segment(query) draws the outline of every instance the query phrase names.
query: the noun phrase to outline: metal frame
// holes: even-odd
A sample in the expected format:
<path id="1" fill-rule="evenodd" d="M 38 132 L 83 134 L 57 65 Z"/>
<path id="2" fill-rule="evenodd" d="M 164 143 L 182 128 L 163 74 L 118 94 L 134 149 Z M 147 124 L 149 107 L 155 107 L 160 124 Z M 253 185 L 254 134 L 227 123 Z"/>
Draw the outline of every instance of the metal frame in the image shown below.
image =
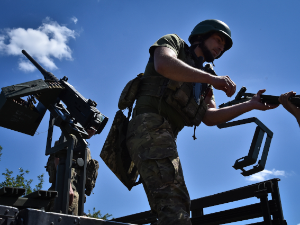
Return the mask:
<path id="1" fill-rule="evenodd" d="M 100 219 L 92 218 L 84 216 L 80 217 L 81 216 L 76 216 L 56 213 L 46 212 L 40 210 L 34 209 L 23 209 L 19 211 L 19 209 L 14 207 L 4 206 L 0 205 L 0 225 L 58 225 L 56 224 L 63 225 L 116 225 L 129 224 L 127 223 L 120 223 L 111 221 L 107 221 Z"/>
<path id="2" fill-rule="evenodd" d="M 67 214 L 69 206 L 69 193 L 71 178 L 71 170 L 73 166 L 76 166 L 72 162 L 75 144 L 76 142 L 78 147 L 77 151 L 82 153 L 84 163 L 82 167 L 79 167 L 80 171 L 79 190 L 78 215 L 83 215 L 84 211 L 85 187 L 86 176 L 87 156 L 87 143 L 84 138 L 87 134 L 83 127 L 82 127 L 80 123 L 74 123 L 69 114 L 62 104 L 56 104 L 55 106 L 49 107 L 50 115 L 46 148 L 45 155 L 47 155 L 55 153 L 59 158 L 59 163 L 56 175 L 56 183 L 55 190 L 59 193 L 65 193 L 63 194 L 59 194 L 54 203 L 54 211 L 59 213 L 63 213 Z M 54 125 L 58 126 L 62 132 L 59 142 L 58 146 L 51 147 L 53 131 L 53 127 Z"/>
<path id="3" fill-rule="evenodd" d="M 234 165 L 233 166 L 236 170 L 241 169 L 242 171 L 241 175 L 246 176 L 248 176 L 261 171 L 264 170 L 269 150 L 271 142 L 273 136 L 273 132 L 269 129 L 258 119 L 254 117 L 245 119 L 229 122 L 218 125 L 219 130 L 220 129 L 235 126 L 255 122 L 257 125 L 252 141 L 248 155 L 244 157 L 237 159 Z M 254 166 L 253 167 L 253 168 L 247 171 L 243 168 L 254 164 L 257 160 L 263 139 L 265 132 L 267 135 L 266 139 L 261 158 L 258 162 L 258 164 Z"/>
<path id="4" fill-rule="evenodd" d="M 16 207 L 20 209 L 27 208 L 32 208 L 41 209 L 46 207 L 49 203 L 49 201 L 57 196 L 57 192 L 55 191 L 45 191 L 41 190 L 34 192 L 22 197 L 21 196 L 25 194 L 25 188 L 5 187 L 4 187 L 0 189 L 0 205 L 4 205 L 14 207 Z"/>
<path id="5" fill-rule="evenodd" d="M 191 220 L 193 225 L 215 225 L 224 224 L 256 218 L 262 217 L 264 222 L 253 223 L 256 225 L 287 225 L 286 221 L 284 220 L 280 196 L 278 182 L 280 179 L 276 178 L 270 180 L 235 189 L 209 196 L 197 199 L 191 201 L 191 213 L 192 215 Z M 257 197 L 261 201 L 258 203 L 236 208 L 218 212 L 204 215 L 203 209 L 209 207 L 250 198 Z M 112 221 L 129 223 L 142 224 L 153 223 L 158 219 L 149 211 L 140 213 L 114 219 Z M 272 200 L 268 200 L 268 193 L 271 193 Z"/>

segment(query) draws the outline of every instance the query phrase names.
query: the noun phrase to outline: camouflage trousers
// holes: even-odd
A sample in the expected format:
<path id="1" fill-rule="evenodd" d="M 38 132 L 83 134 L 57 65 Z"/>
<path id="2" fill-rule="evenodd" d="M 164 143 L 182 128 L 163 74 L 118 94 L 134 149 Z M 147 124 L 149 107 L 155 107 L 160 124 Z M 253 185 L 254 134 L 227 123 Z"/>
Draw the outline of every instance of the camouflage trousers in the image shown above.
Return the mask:
<path id="1" fill-rule="evenodd" d="M 79 196 L 78 189 L 79 191 L 80 171 L 79 169 L 72 168 L 71 171 L 71 180 L 70 182 L 73 190 L 74 196 L 72 203 L 69 207 L 68 212 L 68 214 L 78 215 L 78 210 Z M 49 156 L 46 168 L 47 168 L 47 172 L 49 173 L 49 182 L 53 184 L 52 185 L 49 189 L 49 190 L 55 191 L 56 170 L 54 162 L 54 154 L 53 154 Z M 54 199 L 50 201 L 50 202 L 46 208 L 45 211 L 49 212 L 53 212 L 54 210 Z M 91 155 L 90 149 L 88 147 L 87 150 L 87 161 L 89 162 L 92 160 Z M 88 183 L 88 178 L 89 176 L 87 174 L 87 181 Z M 91 171 L 87 171 L 88 174 Z"/>
<path id="2" fill-rule="evenodd" d="M 158 224 L 163 225 L 171 224 L 182 225 L 191 225 L 189 216 L 190 214 L 190 198 L 185 183 L 180 161 L 178 155 L 175 139 L 171 128 L 167 120 L 155 113 L 145 113 L 134 117 L 129 123 L 127 135 L 127 146 L 132 159 L 138 169 L 139 173 L 143 180 L 144 189 L 145 189 L 152 212 L 156 214 L 158 218 Z"/>
<path id="3" fill-rule="evenodd" d="M 71 184 L 73 191 L 74 197 L 72 203 L 69 207 L 68 210 L 68 214 L 78 215 L 78 208 L 79 194 L 77 191 L 75 184 L 76 184 L 78 179 L 77 177 L 77 173 L 76 173 L 74 168 L 72 168 L 71 175 Z M 47 212 L 54 212 L 54 200 L 56 199 L 51 199 L 51 200 L 47 206 L 45 210 Z M 48 190 L 55 191 L 55 185 L 52 185 Z"/>

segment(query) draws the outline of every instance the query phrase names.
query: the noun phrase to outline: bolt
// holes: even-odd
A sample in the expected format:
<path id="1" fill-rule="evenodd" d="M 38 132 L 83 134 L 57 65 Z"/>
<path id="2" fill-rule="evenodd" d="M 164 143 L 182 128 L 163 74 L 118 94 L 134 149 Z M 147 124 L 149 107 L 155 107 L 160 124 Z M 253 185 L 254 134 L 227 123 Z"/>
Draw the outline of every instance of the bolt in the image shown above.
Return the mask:
<path id="1" fill-rule="evenodd" d="M 5 212 L 5 214 L 8 214 L 9 213 L 9 209 L 6 209 Z"/>
<path id="2" fill-rule="evenodd" d="M 62 217 L 59 217 L 58 222 L 62 221 Z"/>

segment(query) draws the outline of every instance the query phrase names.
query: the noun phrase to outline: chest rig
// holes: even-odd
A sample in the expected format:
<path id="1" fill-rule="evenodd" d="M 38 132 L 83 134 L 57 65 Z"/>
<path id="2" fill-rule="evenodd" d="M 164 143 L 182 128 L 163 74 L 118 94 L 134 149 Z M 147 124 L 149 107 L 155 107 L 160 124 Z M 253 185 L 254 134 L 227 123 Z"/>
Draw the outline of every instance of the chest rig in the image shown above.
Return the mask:
<path id="1" fill-rule="evenodd" d="M 164 101 L 180 114 L 184 121 L 186 126 L 199 126 L 205 114 L 207 109 L 207 105 L 204 101 L 206 95 L 209 91 L 211 89 L 211 85 L 206 84 L 202 84 L 202 90 L 200 95 L 199 100 L 195 99 L 193 92 L 194 87 L 194 83 L 182 82 L 171 80 L 162 76 L 143 76 L 139 88 L 138 97 L 144 95 L 151 96 L 159 98 Z M 193 67 L 198 68 L 200 67 L 199 59 L 194 58 L 198 56 L 192 54 L 193 48 L 191 50 L 186 44 L 185 47 L 186 58 L 184 62 Z M 202 66 L 202 60 L 201 62 L 201 68 L 205 71 L 210 73 L 215 74 L 210 64 L 206 64 L 204 68 Z M 158 112 L 160 107 L 158 106 Z"/>

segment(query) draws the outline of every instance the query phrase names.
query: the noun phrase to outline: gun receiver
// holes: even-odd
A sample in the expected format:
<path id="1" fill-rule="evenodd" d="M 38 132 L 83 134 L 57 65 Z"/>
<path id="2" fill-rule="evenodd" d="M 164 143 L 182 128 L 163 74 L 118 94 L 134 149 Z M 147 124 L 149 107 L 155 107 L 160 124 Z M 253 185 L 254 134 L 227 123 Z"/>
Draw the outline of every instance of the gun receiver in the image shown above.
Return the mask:
<path id="1" fill-rule="evenodd" d="M 251 100 L 251 98 L 256 94 L 250 93 L 245 93 L 247 89 L 245 88 L 247 87 L 242 87 L 238 93 L 237 94 L 234 100 L 222 104 L 218 107 L 221 108 L 234 105 L 237 104 Z M 280 102 L 278 100 L 279 96 L 265 95 L 262 94 L 261 97 L 261 101 L 265 103 L 274 104 L 280 104 Z M 300 107 L 300 95 L 295 95 L 297 96 L 292 97 L 289 99 L 291 102 L 292 103 L 298 107 Z"/>
<path id="2" fill-rule="evenodd" d="M 41 66 L 23 49 L 22 52 L 33 64 L 43 75 L 45 79 L 45 82 L 52 84 L 51 81 L 59 83 L 54 83 L 55 88 L 56 87 L 61 85 L 63 88 L 62 92 L 58 95 L 58 102 L 60 100 L 64 102 L 67 107 L 67 110 L 75 121 L 79 123 L 83 126 L 85 130 L 91 127 L 93 127 L 97 130 L 97 134 L 101 133 L 107 122 L 108 118 L 103 115 L 96 107 L 97 103 L 89 99 L 84 98 L 72 85 L 67 82 L 68 78 L 66 77 L 59 80 L 57 77 L 50 72 L 47 71 Z"/>

